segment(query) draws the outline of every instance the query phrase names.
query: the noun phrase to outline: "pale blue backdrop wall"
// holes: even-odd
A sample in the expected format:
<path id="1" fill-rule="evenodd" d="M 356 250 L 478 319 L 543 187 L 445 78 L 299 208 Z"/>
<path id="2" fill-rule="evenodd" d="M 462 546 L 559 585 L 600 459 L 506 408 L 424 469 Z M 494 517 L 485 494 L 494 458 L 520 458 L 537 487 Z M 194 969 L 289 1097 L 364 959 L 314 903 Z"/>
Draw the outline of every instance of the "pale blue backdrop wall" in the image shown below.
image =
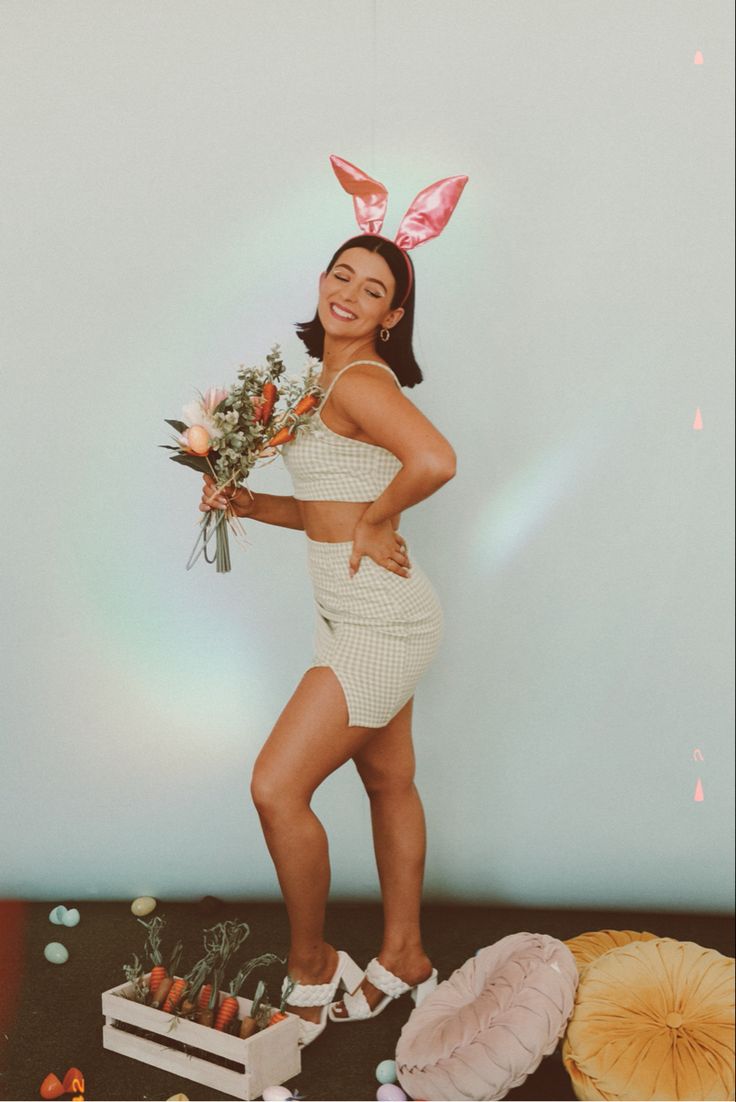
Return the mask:
<path id="1" fill-rule="evenodd" d="M 733 12 L 729 2 L 390 2 L 12 2 L 1 4 L 3 446 L 2 895 L 71 900 L 111 897 L 281 896 L 248 789 L 252 762 L 311 658 L 313 611 L 303 533 L 247 522 L 248 551 L 234 547 L 232 573 L 184 567 L 196 534 L 201 480 L 158 447 L 197 388 L 234 383 L 239 363 L 258 364 L 277 340 L 294 375 L 306 360 L 293 323 L 313 315 L 319 271 L 357 224 L 327 158 L 336 152 L 389 186 L 388 236 L 420 188 L 448 174 L 471 177 L 446 232 L 413 253 L 417 274 L 416 353 L 427 381 L 407 394 L 451 441 L 459 459 L 455 480 L 403 515 L 402 530 L 443 600 L 447 631 L 434 665 L 416 692 L 414 742 L 428 829 L 425 897 L 536 905 L 727 911 L 733 904 Z M 330 837 L 333 897 L 378 897 L 367 796 L 351 763 L 328 777 L 313 801 Z M 291 492 L 280 460 L 254 475 L 254 490 Z"/>

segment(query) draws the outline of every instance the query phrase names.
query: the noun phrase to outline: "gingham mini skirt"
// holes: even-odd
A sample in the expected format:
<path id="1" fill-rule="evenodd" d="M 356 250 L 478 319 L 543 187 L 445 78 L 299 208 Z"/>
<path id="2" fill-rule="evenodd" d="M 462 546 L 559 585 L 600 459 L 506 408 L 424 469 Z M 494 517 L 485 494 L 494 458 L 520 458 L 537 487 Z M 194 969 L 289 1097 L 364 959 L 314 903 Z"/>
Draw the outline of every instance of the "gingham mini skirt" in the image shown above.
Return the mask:
<path id="1" fill-rule="evenodd" d="M 316 541 L 307 536 L 308 566 L 313 585 L 316 610 L 316 628 L 314 638 L 314 659 L 310 666 L 330 666 L 345 692 L 349 726 L 380 727 L 388 723 L 412 696 L 422 675 L 435 656 L 443 635 L 444 615 L 437 593 L 419 564 L 411 558 L 411 576 L 399 575 L 378 564 L 368 555 L 362 555 L 357 573 L 351 577 L 348 566 L 354 541 L 333 542 Z"/>

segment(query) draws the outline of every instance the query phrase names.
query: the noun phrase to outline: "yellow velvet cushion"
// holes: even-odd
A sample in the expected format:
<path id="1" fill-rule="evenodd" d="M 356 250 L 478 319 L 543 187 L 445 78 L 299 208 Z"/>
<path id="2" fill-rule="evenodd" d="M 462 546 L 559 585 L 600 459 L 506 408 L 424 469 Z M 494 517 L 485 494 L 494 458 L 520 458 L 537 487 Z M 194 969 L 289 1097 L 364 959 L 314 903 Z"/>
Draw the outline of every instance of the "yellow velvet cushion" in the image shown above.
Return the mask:
<path id="1" fill-rule="evenodd" d="M 694 943 L 665 938 L 632 941 L 605 952 L 582 968 L 572 1015 L 568 1022 L 562 1049 L 562 1060 L 571 1078 L 576 1098 L 583 1100 L 660 1100 L 668 1102 L 705 1100 L 731 1102 L 734 1098 L 734 959 Z"/>
<path id="2" fill-rule="evenodd" d="M 571 950 L 580 974 L 593 961 L 612 949 L 629 944 L 634 941 L 642 941 L 655 939 L 660 936 L 653 933 L 628 930 L 603 929 L 595 931 L 590 931 L 565 940 L 564 944 Z"/>

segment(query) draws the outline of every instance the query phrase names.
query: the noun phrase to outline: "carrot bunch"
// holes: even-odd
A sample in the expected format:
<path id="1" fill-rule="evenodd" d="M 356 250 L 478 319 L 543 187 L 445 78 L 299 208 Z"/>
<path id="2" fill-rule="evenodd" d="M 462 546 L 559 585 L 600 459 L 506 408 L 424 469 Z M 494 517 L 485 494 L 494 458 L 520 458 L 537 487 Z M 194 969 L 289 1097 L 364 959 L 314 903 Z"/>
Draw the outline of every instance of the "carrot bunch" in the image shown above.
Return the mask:
<path id="1" fill-rule="evenodd" d="M 133 992 L 123 996 L 144 1003 L 173 1015 L 172 1024 L 179 1018 L 187 1018 L 201 1024 L 245 1038 L 285 1017 L 284 1006 L 291 988 L 287 990 L 277 1011 L 265 1000 L 265 984 L 260 980 L 248 1013 L 238 1020 L 238 994 L 252 970 L 278 962 L 285 965 L 286 959 L 271 953 L 265 953 L 247 960 L 235 975 L 220 999 L 224 972 L 233 956 L 250 933 L 248 923 L 227 920 L 205 930 L 203 936 L 204 954 L 183 977 L 176 974 L 182 951 L 182 941 L 177 942 L 166 966 L 161 945 L 165 917 L 155 916 L 149 920 L 138 919 L 147 930 L 146 952 L 151 962 L 151 972 L 147 977 L 137 956 L 133 957 L 134 965 L 124 965 L 125 976 L 133 986 Z"/>
<path id="2" fill-rule="evenodd" d="M 285 412 L 283 419 L 286 423 L 273 436 L 269 438 L 263 446 L 264 449 L 278 446 L 294 439 L 296 427 L 304 423 L 308 420 L 306 416 L 320 400 L 320 389 L 309 389 L 299 400 L 294 407 Z"/>

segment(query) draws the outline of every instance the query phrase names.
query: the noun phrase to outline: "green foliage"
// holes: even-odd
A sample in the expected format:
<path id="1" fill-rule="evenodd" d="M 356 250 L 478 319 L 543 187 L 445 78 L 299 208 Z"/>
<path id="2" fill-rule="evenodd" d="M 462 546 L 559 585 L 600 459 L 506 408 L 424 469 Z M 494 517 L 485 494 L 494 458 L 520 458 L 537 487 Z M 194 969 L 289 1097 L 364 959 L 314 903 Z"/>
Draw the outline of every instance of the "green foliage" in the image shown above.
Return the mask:
<path id="1" fill-rule="evenodd" d="M 267 367 L 241 365 L 237 375 L 239 382 L 233 386 L 210 414 L 207 427 L 214 445 L 208 456 L 196 456 L 170 445 L 158 445 L 178 453 L 169 457 L 174 461 L 204 474 L 214 471 L 218 487 L 225 485 L 241 486 L 258 461 L 261 448 L 281 427 L 285 417 L 307 390 L 315 386 L 319 361 L 310 357 L 306 373 L 301 377 L 287 377 L 279 346 L 276 342 L 266 357 Z M 255 419 L 252 398 L 262 397 L 265 383 L 278 380 L 278 398 L 266 424 Z M 189 426 L 180 420 L 165 419 L 178 433 L 185 433 Z M 295 426 L 305 426 L 310 421 L 310 413 L 295 419 Z"/>

